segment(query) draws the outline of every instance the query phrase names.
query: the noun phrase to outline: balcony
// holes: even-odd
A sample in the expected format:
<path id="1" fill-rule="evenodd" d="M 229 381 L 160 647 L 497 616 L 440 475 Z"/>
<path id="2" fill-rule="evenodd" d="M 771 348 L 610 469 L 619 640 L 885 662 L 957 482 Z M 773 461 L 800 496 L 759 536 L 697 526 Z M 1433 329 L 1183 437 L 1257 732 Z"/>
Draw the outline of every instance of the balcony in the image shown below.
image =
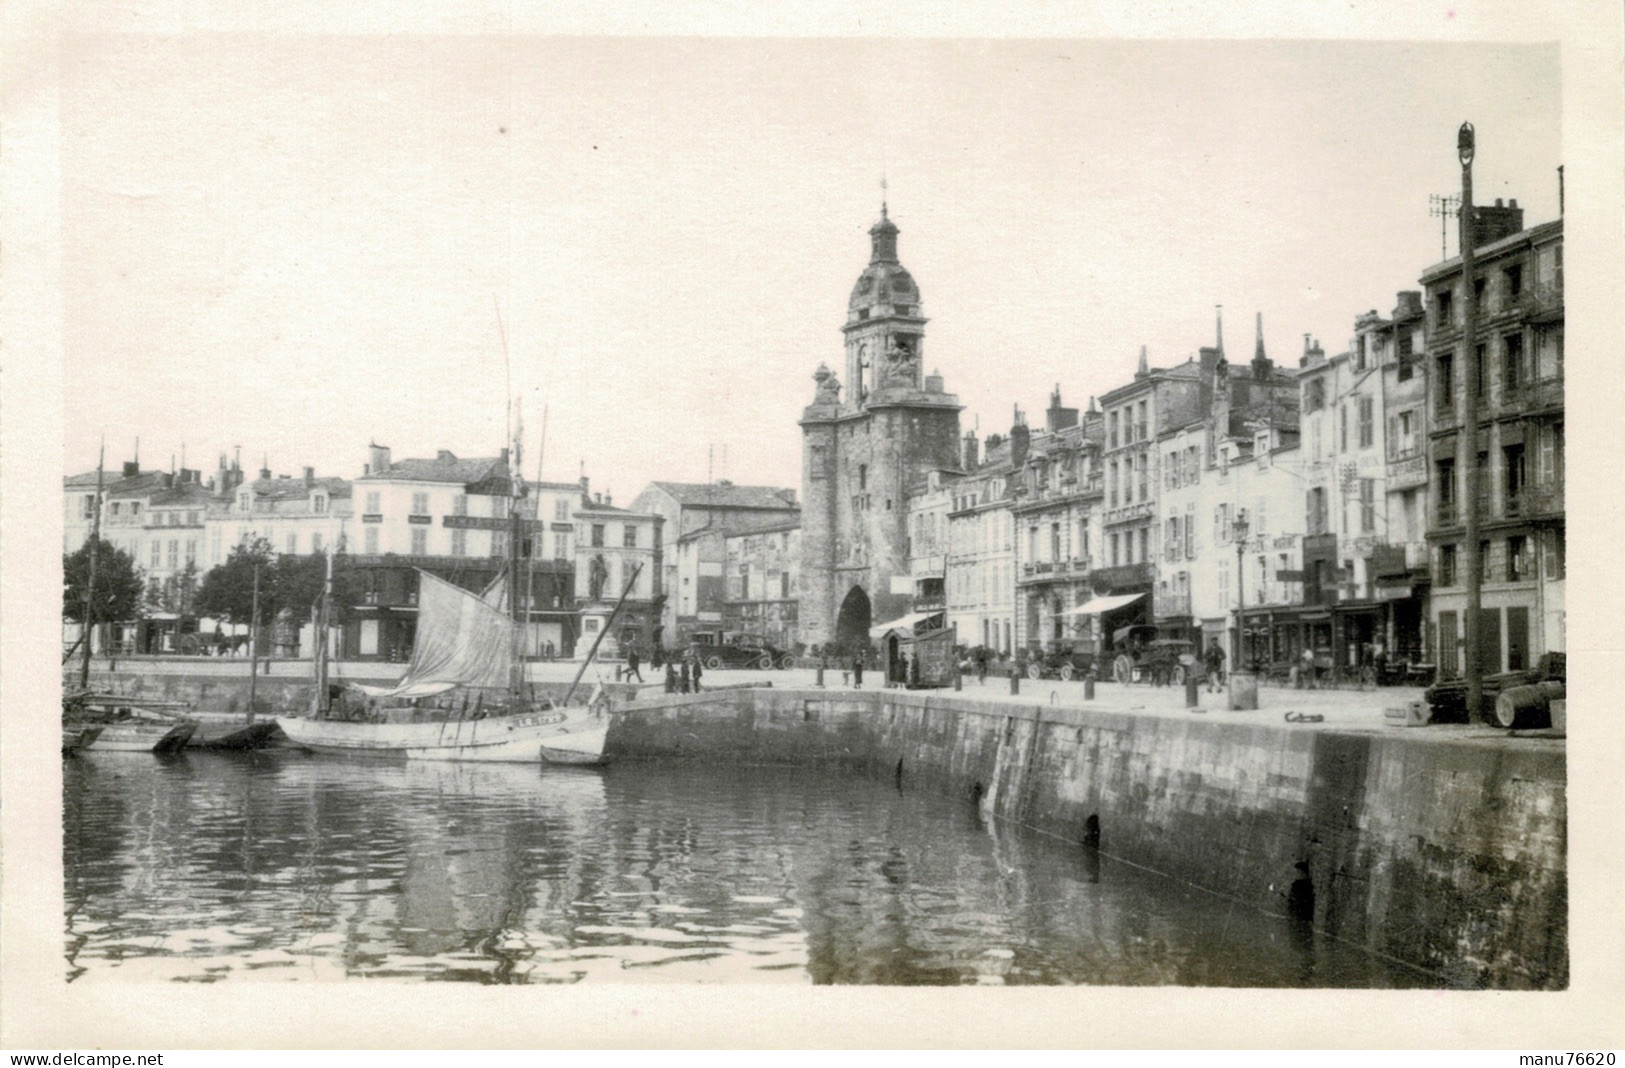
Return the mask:
<path id="1" fill-rule="evenodd" d="M 1522 383 L 1510 389 L 1503 389 L 1498 410 L 1502 413 L 1534 413 L 1546 411 L 1561 411 L 1565 404 L 1564 381 L 1561 377 L 1534 382 Z"/>
<path id="2" fill-rule="evenodd" d="M 1149 562 L 1096 569 L 1094 573 L 1094 584 L 1097 589 L 1121 589 L 1138 586 L 1149 586 L 1153 580 L 1153 566 Z"/>

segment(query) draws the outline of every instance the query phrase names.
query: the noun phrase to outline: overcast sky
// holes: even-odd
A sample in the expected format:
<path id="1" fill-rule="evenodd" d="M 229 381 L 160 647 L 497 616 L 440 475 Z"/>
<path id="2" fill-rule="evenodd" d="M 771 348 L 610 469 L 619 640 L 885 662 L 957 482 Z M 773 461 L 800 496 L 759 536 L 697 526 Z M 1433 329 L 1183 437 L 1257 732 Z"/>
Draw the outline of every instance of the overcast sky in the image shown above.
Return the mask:
<path id="1" fill-rule="evenodd" d="M 1258 42 L 831 40 L 673 40 L 453 37 L 314 37 L 72 38 L 63 51 L 62 135 L 67 470 L 91 470 L 104 432 L 111 463 L 130 458 L 139 435 L 143 466 L 166 467 L 185 445 L 188 465 L 212 470 L 217 454 L 241 445 L 245 466 L 357 476 L 371 440 L 397 455 L 489 455 L 502 445 L 508 391 L 527 405 L 527 473 L 534 473 L 543 402 L 549 407 L 545 476 L 564 480 L 585 472 L 623 504 L 650 480 L 704 481 L 712 445 L 729 456 L 718 477 L 799 487 L 800 417 L 820 361 L 844 373 L 840 328 L 887 177 L 902 259 L 920 285 L 928 317 L 925 357 L 985 434 L 1008 428 L 1012 404 L 1038 412 L 1056 382 L 1074 405 L 1127 381 L 1144 344 L 1155 364 L 1175 363 L 1211 341 L 1219 303 L 1231 359 L 1250 358 L 1259 311 L 1271 356 L 1295 364 L 1306 332 L 1339 352 L 1360 312 L 1388 311 L 1441 249 L 1428 194 L 1456 191 L 1455 128 L 1465 119 L 1478 127 L 1477 197 L 1517 197 L 1530 224 L 1558 215 L 1559 63 L 1556 46 Z"/>

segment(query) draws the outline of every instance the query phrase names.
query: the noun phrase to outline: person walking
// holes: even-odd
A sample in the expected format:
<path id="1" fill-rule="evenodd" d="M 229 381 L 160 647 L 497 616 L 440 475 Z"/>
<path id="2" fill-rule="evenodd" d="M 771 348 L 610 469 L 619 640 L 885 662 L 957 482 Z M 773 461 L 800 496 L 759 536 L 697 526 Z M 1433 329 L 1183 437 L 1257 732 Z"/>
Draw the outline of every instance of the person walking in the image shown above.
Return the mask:
<path id="1" fill-rule="evenodd" d="M 677 692 L 678 680 L 675 667 L 669 660 L 665 663 L 664 690 L 668 695 Z"/>
<path id="2" fill-rule="evenodd" d="M 976 659 L 978 683 L 985 686 L 988 670 L 988 650 L 984 647 L 979 647 Z"/>
<path id="3" fill-rule="evenodd" d="M 1208 683 L 1208 692 L 1217 692 L 1223 681 L 1225 654 L 1222 648 L 1216 639 L 1209 642 L 1204 659 L 1204 665 Z"/>
<path id="4" fill-rule="evenodd" d="M 634 646 L 629 648 L 626 660 L 626 677 L 629 681 L 635 675 L 639 684 L 644 682 L 640 669 L 641 660 L 638 649 Z"/>
<path id="5" fill-rule="evenodd" d="M 861 690 L 862 686 L 864 669 L 865 666 L 863 653 L 860 651 L 854 658 L 852 662 L 852 674 L 854 689 Z"/>
<path id="6" fill-rule="evenodd" d="M 1305 646 L 1300 658 L 1301 670 L 1300 678 L 1305 689 L 1316 689 L 1316 658 L 1312 647 Z"/>
<path id="7" fill-rule="evenodd" d="M 683 694 L 687 694 L 691 692 L 691 686 L 690 665 L 688 660 L 684 659 L 681 663 L 680 667 L 679 686 L 679 692 Z"/>
<path id="8" fill-rule="evenodd" d="M 693 683 L 693 691 L 697 693 L 701 692 L 701 678 L 703 673 L 701 663 L 699 657 L 695 656 L 691 671 Z"/>

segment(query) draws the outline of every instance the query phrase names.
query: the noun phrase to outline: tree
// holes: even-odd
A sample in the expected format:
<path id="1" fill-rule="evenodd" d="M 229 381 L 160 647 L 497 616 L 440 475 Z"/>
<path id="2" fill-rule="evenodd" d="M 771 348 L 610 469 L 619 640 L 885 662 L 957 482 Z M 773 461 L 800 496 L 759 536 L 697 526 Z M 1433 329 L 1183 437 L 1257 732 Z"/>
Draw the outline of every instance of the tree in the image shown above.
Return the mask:
<path id="1" fill-rule="evenodd" d="M 100 540 L 98 548 L 91 625 L 138 619 L 145 584 L 143 573 L 132 557 L 105 540 Z M 79 550 L 64 556 L 64 619 L 76 623 L 84 623 L 86 589 L 89 583 L 91 542 L 87 541 Z"/>
<path id="2" fill-rule="evenodd" d="M 259 571 L 259 620 L 262 626 L 274 618 L 276 607 L 271 576 L 276 559 L 267 540 L 260 538 L 234 546 L 226 561 L 205 574 L 194 599 L 194 608 L 199 614 L 223 618 L 234 624 L 246 624 L 251 620 L 256 566 Z"/>

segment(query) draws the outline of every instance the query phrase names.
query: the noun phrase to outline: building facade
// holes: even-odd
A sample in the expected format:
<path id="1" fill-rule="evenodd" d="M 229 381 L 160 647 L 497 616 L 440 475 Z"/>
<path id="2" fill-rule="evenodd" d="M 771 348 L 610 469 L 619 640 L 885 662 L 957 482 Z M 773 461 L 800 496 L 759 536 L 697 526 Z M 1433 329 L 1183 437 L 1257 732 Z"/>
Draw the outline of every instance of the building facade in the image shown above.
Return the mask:
<path id="1" fill-rule="evenodd" d="M 961 644 L 983 647 L 1006 657 L 1016 650 L 1015 563 L 1015 530 L 1010 489 L 1015 470 L 1010 460 L 1011 442 L 1002 435 L 990 435 L 981 451 L 974 431 L 966 433 L 963 443 L 963 475 L 951 482 L 945 586 L 949 624 L 956 629 Z"/>
<path id="2" fill-rule="evenodd" d="M 670 651 L 685 648 L 699 631 L 711 636 L 723 628 L 723 607 L 727 593 L 725 580 L 726 552 L 723 536 L 731 532 L 798 522 L 802 514 L 793 489 L 736 485 L 726 480 L 709 483 L 653 482 L 629 505 L 632 512 L 662 517 L 664 537 L 673 549 L 662 557 L 662 588 L 665 593 L 660 624 L 662 645 Z"/>
<path id="3" fill-rule="evenodd" d="M 729 534 L 724 537 L 725 571 L 727 586 L 722 619 L 724 631 L 756 636 L 782 650 L 795 651 L 798 641 L 798 612 L 800 585 L 801 534 L 798 523 L 777 523 Z"/>
<path id="4" fill-rule="evenodd" d="M 908 555 L 907 490 L 932 471 L 958 468 L 960 404 L 944 390 L 940 376 L 923 374 L 924 325 L 919 289 L 896 255 L 898 229 L 882 207 L 882 217 L 871 229 L 871 258 L 850 293 L 845 324 L 846 390 L 825 365 L 818 368 L 814 401 L 803 412 L 802 592 L 798 612 L 804 644 L 837 645 L 849 650 L 868 646 L 871 626 L 904 616 L 912 610 L 914 587 Z"/>
<path id="5" fill-rule="evenodd" d="M 1459 676 L 1465 669 L 1463 613 L 1466 607 L 1463 539 L 1465 506 L 1471 493 L 1478 509 L 1481 590 L 1480 665 L 1486 674 L 1532 667 L 1543 652 L 1565 650 L 1564 371 L 1563 220 L 1523 229 L 1521 208 L 1499 202 L 1476 211 L 1477 332 L 1470 338 L 1465 333 L 1462 262 L 1458 257 L 1429 268 L 1422 276 L 1427 308 L 1429 449 L 1432 465 L 1432 522 L 1427 534 L 1434 570 L 1430 611 L 1439 673 Z M 1476 457 L 1467 455 L 1464 415 L 1467 389 L 1477 387 Z"/>

